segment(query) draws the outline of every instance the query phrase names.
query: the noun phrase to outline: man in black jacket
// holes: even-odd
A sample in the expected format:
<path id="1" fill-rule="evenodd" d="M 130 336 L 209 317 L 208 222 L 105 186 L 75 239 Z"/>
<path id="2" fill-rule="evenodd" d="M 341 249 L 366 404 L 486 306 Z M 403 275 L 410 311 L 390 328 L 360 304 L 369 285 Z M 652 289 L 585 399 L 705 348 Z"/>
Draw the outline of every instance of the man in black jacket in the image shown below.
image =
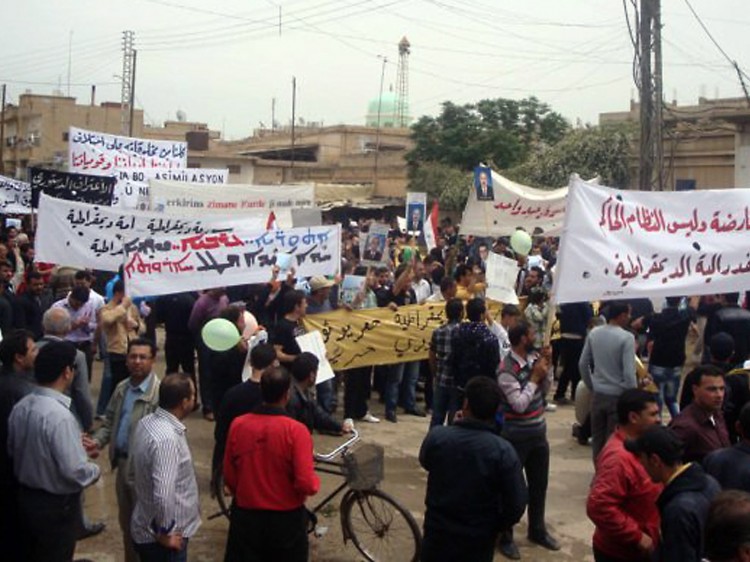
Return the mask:
<path id="1" fill-rule="evenodd" d="M 420 463 L 429 473 L 425 501 L 426 507 L 422 553 L 422 562 L 466 560 L 477 562 L 489 562 L 493 560 L 495 542 L 500 529 L 510 528 L 519 521 L 527 505 L 528 492 L 518 457 L 513 447 L 495 433 L 494 418 L 500 403 L 500 391 L 495 381 L 487 377 L 480 376 L 472 378 L 466 385 L 461 420 L 450 426 L 437 426 L 430 430 L 421 447 L 419 457 Z"/>
<path id="2" fill-rule="evenodd" d="M 659 548 L 659 562 L 700 562 L 703 556 L 704 546 L 704 530 L 710 504 L 713 499 L 721 490 L 719 484 L 696 463 L 682 463 L 684 445 L 671 429 L 663 426 L 654 426 L 642 434 L 638 439 L 626 441 L 625 448 L 637 456 L 652 480 L 665 486 L 657 501 L 661 519 L 661 530 L 662 538 Z"/>
<path id="3" fill-rule="evenodd" d="M 736 429 L 741 438 L 740 442 L 731 447 L 717 450 L 707 455 L 703 462 L 703 466 L 707 473 L 716 478 L 723 489 L 736 489 L 750 492 L 750 404 L 746 404 L 741 410 Z"/>

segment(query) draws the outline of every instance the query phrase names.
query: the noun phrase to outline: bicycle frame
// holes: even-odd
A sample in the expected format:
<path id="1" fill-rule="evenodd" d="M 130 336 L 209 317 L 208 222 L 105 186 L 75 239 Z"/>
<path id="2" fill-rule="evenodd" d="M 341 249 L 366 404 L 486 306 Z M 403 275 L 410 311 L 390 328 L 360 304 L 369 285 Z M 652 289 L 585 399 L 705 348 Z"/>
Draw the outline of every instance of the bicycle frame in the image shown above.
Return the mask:
<path id="1" fill-rule="evenodd" d="M 337 447 L 329 453 L 325 454 L 314 454 L 314 459 L 316 464 L 315 469 L 318 472 L 346 478 L 342 471 L 343 463 L 334 459 L 344 453 L 348 448 L 359 440 L 359 432 L 353 428 L 351 437 L 345 442 Z M 313 513 L 317 513 L 349 486 L 345 480 L 309 511 Z"/>

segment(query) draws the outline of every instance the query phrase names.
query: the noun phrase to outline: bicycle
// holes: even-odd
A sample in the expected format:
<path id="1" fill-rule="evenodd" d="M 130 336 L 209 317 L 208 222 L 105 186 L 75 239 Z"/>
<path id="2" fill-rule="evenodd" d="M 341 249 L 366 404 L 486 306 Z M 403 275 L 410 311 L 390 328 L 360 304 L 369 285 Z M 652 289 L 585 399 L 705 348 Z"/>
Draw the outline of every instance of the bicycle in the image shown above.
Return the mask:
<path id="1" fill-rule="evenodd" d="M 383 479 L 383 467 L 384 451 L 382 447 L 374 444 L 365 444 L 352 451 L 352 447 L 359 439 L 359 433 L 353 429 L 352 436 L 328 454 L 314 454 L 317 472 L 341 477 L 345 480 L 309 511 L 310 517 L 308 531 L 319 537 L 323 535 L 317 526 L 317 514 L 336 497 L 346 489 L 339 506 L 340 518 L 344 542 L 351 541 L 368 562 L 417 562 L 420 557 L 422 536 L 419 527 L 411 513 L 396 500 L 377 487 Z M 220 475 L 215 480 L 213 491 L 219 504 L 221 511 L 211 516 L 213 518 L 222 515 L 229 516 L 229 508 L 223 488 L 223 479 Z"/>

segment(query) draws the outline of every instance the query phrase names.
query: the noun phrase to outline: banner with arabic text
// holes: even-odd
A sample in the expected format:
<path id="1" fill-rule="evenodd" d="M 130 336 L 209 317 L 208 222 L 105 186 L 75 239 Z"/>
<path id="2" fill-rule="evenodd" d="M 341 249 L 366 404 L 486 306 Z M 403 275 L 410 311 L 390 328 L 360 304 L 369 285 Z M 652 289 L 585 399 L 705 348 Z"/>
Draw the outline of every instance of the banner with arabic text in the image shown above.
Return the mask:
<path id="1" fill-rule="evenodd" d="M 556 271 L 554 292 L 558 303 L 607 299 L 713 294 L 746 290 L 750 285 L 750 189 L 739 189 L 674 192 L 623 191 L 599 186 L 594 187 L 574 178 L 570 187 L 567 212 Z"/>
<path id="2" fill-rule="evenodd" d="M 0 214 L 27 214 L 31 213 L 31 187 L 29 183 L 7 177 L 0 175 Z"/>
<path id="3" fill-rule="evenodd" d="M 52 197 L 96 205 L 111 205 L 113 200 L 116 178 L 102 176 L 65 172 L 32 167 L 29 171 L 29 175 L 32 191 L 32 208 L 38 208 L 40 192 Z"/>
<path id="4" fill-rule="evenodd" d="M 340 371 L 364 366 L 385 365 L 427 359 L 433 330 L 445 323 L 445 302 L 398 307 L 396 311 L 385 308 L 379 308 L 349 311 L 342 309 L 331 312 L 304 316 L 303 321 L 306 331 L 319 330 L 323 336 L 329 360 L 334 370 Z M 498 321 L 502 306 L 499 302 L 487 300 L 487 307 Z"/>
<path id="5" fill-rule="evenodd" d="M 37 261 L 116 272 L 123 262 L 123 247 L 155 246 L 155 238 L 163 235 L 176 236 L 189 236 L 203 233 L 221 232 L 240 226 L 259 229 L 265 228 L 266 218 L 230 218 L 224 217 L 184 218 L 156 213 L 134 211 L 62 200 L 40 194 L 37 231 L 35 243 Z"/>
<path id="6" fill-rule="evenodd" d="M 150 210 L 149 179 L 158 179 L 189 182 L 197 184 L 219 185 L 228 183 L 228 169 L 181 168 L 119 168 L 115 173 L 117 181 L 112 205 L 117 207 L 140 210 Z"/>
<path id="7" fill-rule="evenodd" d="M 461 222 L 461 233 L 469 235 L 495 237 L 511 235 L 519 226 L 531 234 L 537 226 L 546 233 L 553 234 L 559 231 L 563 224 L 568 187 L 551 190 L 544 190 L 518 184 L 494 172 L 487 176 L 488 168 L 479 168 L 477 175 L 482 181 L 477 180 L 468 198 Z"/>
<path id="8" fill-rule="evenodd" d="M 151 140 L 120 136 L 70 127 L 69 131 L 68 170 L 72 172 L 112 176 L 118 168 L 185 168 L 187 161 L 187 143 L 167 140 Z"/>
<path id="9" fill-rule="evenodd" d="M 268 282 L 271 278 L 277 254 L 291 255 L 296 260 L 296 277 L 335 275 L 339 270 L 341 261 L 341 225 L 269 230 L 238 228 L 215 234 L 175 235 L 155 237 L 153 245 L 140 244 L 126 245 L 126 252 L 124 270 L 126 290 L 131 296 L 149 296 L 218 287 Z"/>

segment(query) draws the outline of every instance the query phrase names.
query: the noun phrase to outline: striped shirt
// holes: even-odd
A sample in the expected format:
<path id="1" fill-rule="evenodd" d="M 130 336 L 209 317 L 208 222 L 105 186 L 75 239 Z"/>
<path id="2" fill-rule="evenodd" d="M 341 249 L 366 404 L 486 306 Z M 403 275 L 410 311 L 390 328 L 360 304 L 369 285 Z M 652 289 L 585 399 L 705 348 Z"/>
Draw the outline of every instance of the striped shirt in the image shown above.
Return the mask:
<path id="1" fill-rule="evenodd" d="M 431 350 L 435 353 L 436 359 L 436 372 L 435 374 L 436 384 L 442 387 L 450 388 L 454 386 L 454 382 L 452 370 L 449 362 L 452 350 L 452 341 L 457 328 L 460 324 L 457 322 L 449 322 L 437 328 L 433 331 L 431 342 Z"/>
<path id="2" fill-rule="evenodd" d="M 138 423 L 132 445 L 131 460 L 134 466 L 136 502 L 131 521 L 131 536 L 137 544 L 154 543 L 156 534 L 181 533 L 184 538 L 192 537 L 201 524 L 199 494 L 191 454 L 186 437 L 186 428 L 175 416 L 159 407 L 155 412 L 146 416 Z"/>
<path id="3" fill-rule="evenodd" d="M 525 358 L 521 357 L 512 350 L 500 364 L 500 374 L 498 380 L 502 395 L 502 406 L 504 415 L 503 436 L 510 441 L 527 439 L 546 435 L 546 423 L 544 417 L 544 397 L 550 386 L 550 376 L 546 377 L 540 385 L 535 384 L 530 378 L 536 355 L 532 354 Z"/>

